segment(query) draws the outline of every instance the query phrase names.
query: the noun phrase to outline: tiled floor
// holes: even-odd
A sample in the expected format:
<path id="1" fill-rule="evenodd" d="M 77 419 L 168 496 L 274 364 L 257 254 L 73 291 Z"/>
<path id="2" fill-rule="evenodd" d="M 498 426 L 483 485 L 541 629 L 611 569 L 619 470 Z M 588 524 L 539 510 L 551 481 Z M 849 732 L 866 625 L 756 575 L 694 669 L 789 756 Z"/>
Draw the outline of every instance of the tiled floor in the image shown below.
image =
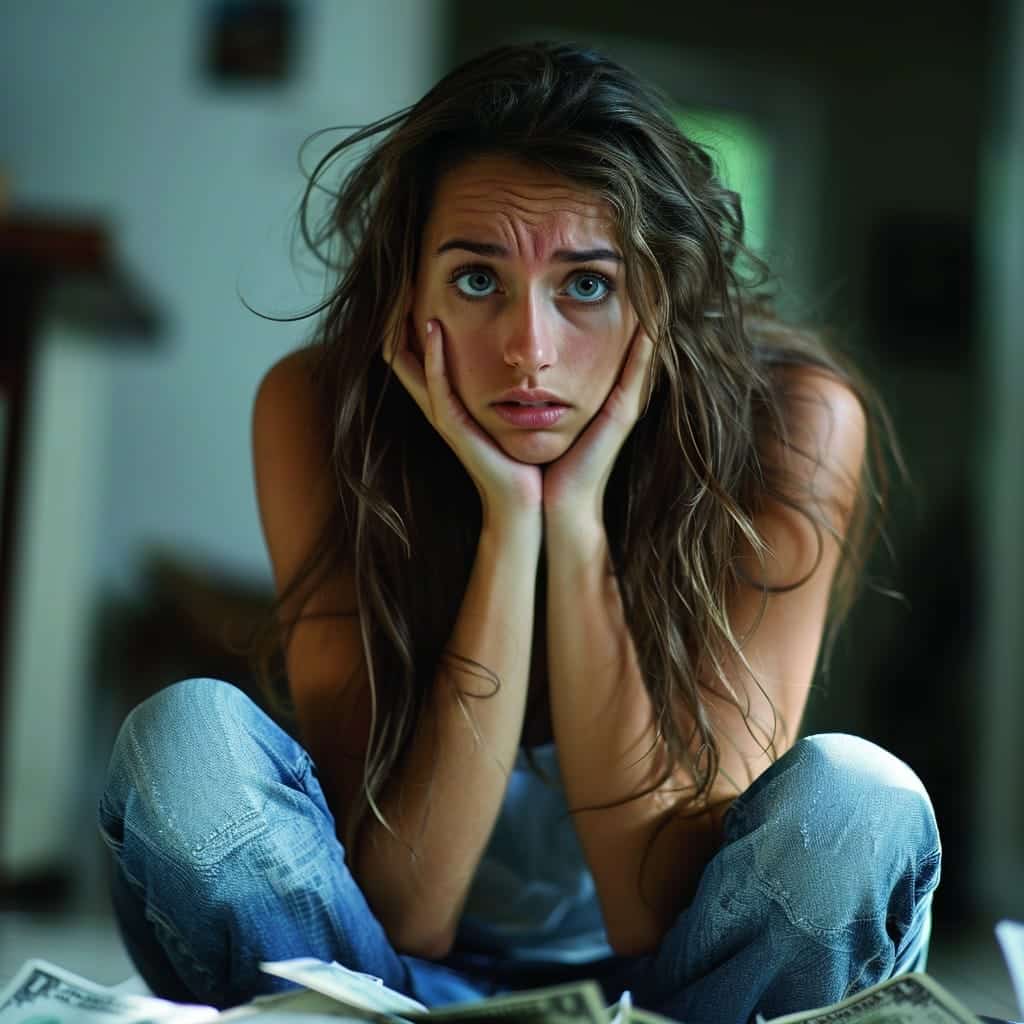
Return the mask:
<path id="1" fill-rule="evenodd" d="M 9 979 L 26 959 L 40 957 L 102 984 L 118 984 L 134 973 L 110 917 L 94 910 L 76 915 L 0 914 L 0 983 Z M 980 921 L 970 927 L 958 929 L 954 934 L 937 929 L 933 936 L 928 968 L 930 974 L 974 1013 L 1019 1020 L 1011 985 L 992 931 L 993 922 Z"/>

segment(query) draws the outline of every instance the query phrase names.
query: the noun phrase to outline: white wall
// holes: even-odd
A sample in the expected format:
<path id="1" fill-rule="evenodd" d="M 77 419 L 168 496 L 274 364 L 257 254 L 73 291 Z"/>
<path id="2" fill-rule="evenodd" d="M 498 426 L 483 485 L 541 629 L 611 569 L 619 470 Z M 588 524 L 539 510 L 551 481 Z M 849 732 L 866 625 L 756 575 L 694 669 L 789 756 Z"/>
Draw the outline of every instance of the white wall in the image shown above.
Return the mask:
<path id="1" fill-rule="evenodd" d="M 274 358 L 301 341 L 310 324 L 268 324 L 245 311 L 235 294 L 238 283 L 251 304 L 265 312 L 293 314 L 313 302 L 317 281 L 300 290 L 289 267 L 288 229 L 302 183 L 296 162 L 298 146 L 307 134 L 326 125 L 364 122 L 418 98 L 439 73 L 442 0 L 372 0 L 302 3 L 302 51 L 293 79 L 280 88 L 215 89 L 198 74 L 207 2 L 143 3 L 121 0 L 81 4 L 63 0 L 7 5 L 0 41 L 0 121 L 5 125 L 0 157 L 12 174 L 12 203 L 95 211 L 109 217 L 119 254 L 170 317 L 165 347 L 112 360 L 113 400 L 110 412 L 110 476 L 100 560 L 101 576 L 128 586 L 140 545 L 155 539 L 208 551 L 243 569 L 262 572 L 263 558 L 252 497 L 247 442 L 249 407 L 258 377 Z"/>
<path id="2" fill-rule="evenodd" d="M 250 405 L 260 376 L 277 357 L 305 340 L 314 321 L 276 325 L 249 314 L 236 295 L 236 287 L 261 312 L 292 316 L 318 300 L 322 278 L 296 275 L 290 262 L 291 228 L 304 181 L 297 166 L 297 150 L 307 134 L 329 125 L 362 123 L 416 100 L 443 70 L 446 0 L 299 0 L 299 49 L 293 76 L 280 87 L 217 88 L 200 73 L 207 2 L 139 3 L 135 0 L 34 0 L 4 5 L 0 40 L 0 163 L 10 175 L 11 207 L 101 215 L 110 225 L 118 258 L 166 316 L 166 334 L 158 348 L 105 349 L 76 377 L 74 403 L 52 397 L 46 427 L 55 437 L 73 429 L 95 438 L 103 453 L 86 462 L 93 471 L 75 482 L 50 475 L 38 501 L 59 502 L 66 510 L 61 545 L 42 544 L 17 586 L 44 618 L 19 622 L 12 659 L 18 693 L 8 695 L 5 779 L 38 778 L 36 789 L 7 802 L 6 834 L 55 836 L 64 823 L 65 799 L 43 791 L 48 783 L 12 752 L 32 735 L 31 755 L 54 778 L 74 776 L 74 756 L 47 721 L 63 691 L 71 708 L 95 681 L 83 678 L 88 659 L 80 627 L 47 630 L 46 611 L 74 599 L 77 617 L 87 616 L 101 592 L 137 590 L 139 556 L 150 543 L 180 548 L 245 575 L 269 578 L 252 490 L 249 438 Z M 61 565 L 68 549 L 75 549 L 84 595 L 69 596 Z M 27 668 L 43 642 L 62 647 L 44 670 Z M 309 148 L 307 168 L 340 136 L 334 133 Z M 46 680 L 46 707 L 39 698 L 38 670 L 61 677 Z M 93 518 L 73 515 L 77 503 L 99 510 Z M 24 509 L 27 526 L 39 521 L 31 507 Z M 10 852 L 4 867 L 29 855 Z M 315 266 L 301 251 L 298 266 Z"/>
<path id="3" fill-rule="evenodd" d="M 106 441 L 110 375 L 104 352 L 89 338 L 50 317 L 42 330 L 43 342 L 36 356 L 18 522 L 25 524 L 16 554 L 11 646 L 6 677 L 12 685 L 5 697 L 5 731 L 0 769 L 5 798 L 0 804 L 0 866 L 13 876 L 61 862 L 68 840 L 75 805 L 90 758 L 91 737 L 83 731 L 94 696 L 85 672 L 92 647 L 91 631 L 95 604 L 96 540 L 100 535 L 108 460 Z"/>

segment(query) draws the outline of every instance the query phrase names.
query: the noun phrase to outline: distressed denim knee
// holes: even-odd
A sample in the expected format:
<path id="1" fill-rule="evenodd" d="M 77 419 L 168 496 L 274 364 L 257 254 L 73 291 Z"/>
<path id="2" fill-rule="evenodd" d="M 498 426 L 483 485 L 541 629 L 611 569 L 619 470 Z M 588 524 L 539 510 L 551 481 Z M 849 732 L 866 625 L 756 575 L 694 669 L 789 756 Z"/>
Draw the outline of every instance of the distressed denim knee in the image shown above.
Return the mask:
<path id="1" fill-rule="evenodd" d="M 726 841 L 738 841 L 749 847 L 750 867 L 761 893 L 783 912 L 791 927 L 847 962 L 844 995 L 885 979 L 905 964 L 905 955 L 929 929 L 931 897 L 940 877 L 941 845 L 932 804 L 918 776 L 902 760 L 867 740 L 841 733 L 806 737 L 736 801 L 725 823 Z M 927 951 L 917 947 L 919 967 Z"/>
<path id="2" fill-rule="evenodd" d="M 241 690 L 218 679 L 194 679 L 175 683 L 137 706 L 126 718 L 114 746 L 102 803 L 106 820 L 119 819 L 145 843 L 146 849 L 173 864 L 175 870 L 203 873 L 252 834 L 266 826 L 273 806 L 299 804 L 295 786 L 275 786 L 265 771 L 268 757 L 293 780 L 304 783 L 311 769 L 307 753 L 273 725 Z M 268 726 L 279 733 L 273 753 L 261 739 Z"/>
<path id="3" fill-rule="evenodd" d="M 100 808 L 100 828 L 116 862 L 112 896 L 124 940 L 135 965 L 153 991 L 168 998 L 226 1007 L 290 985 L 258 970 L 259 962 L 311 956 L 381 978 L 389 986 L 433 1006 L 478 996 L 477 987 L 445 967 L 397 954 L 351 873 L 310 758 L 304 749 L 237 688 L 213 679 L 192 679 L 174 685 L 139 706 L 126 720 L 117 739 Z"/>
<path id="4" fill-rule="evenodd" d="M 115 744 L 99 812 L 101 831 L 115 859 L 114 897 L 123 934 L 136 966 L 157 993 L 227 1005 L 275 985 L 257 970 L 258 960 L 335 947 L 340 924 L 330 902 L 347 876 L 332 820 L 307 753 L 236 687 L 214 679 L 192 679 L 169 686 L 134 709 L 123 724 Z"/>
<path id="5" fill-rule="evenodd" d="M 715 1020 L 747 1022 L 757 1013 L 770 1018 L 831 1003 L 923 961 L 929 932 L 931 895 L 939 879 L 941 848 L 931 803 L 918 777 L 900 760 L 868 741 L 840 733 L 802 738 L 735 800 L 724 820 L 723 845 L 704 871 L 695 897 L 666 935 L 648 973 L 640 976 L 635 989 L 652 1009 L 688 1021 L 708 1020 L 708 1007 L 715 1007 Z"/>

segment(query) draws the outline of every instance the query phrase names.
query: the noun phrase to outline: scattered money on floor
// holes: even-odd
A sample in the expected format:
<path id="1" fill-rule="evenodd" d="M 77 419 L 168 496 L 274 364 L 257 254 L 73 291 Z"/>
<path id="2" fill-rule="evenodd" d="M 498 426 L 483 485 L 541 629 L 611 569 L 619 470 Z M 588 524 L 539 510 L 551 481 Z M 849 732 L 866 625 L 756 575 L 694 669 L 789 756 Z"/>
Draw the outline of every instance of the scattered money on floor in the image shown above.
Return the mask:
<path id="1" fill-rule="evenodd" d="M 207 1006 L 180 1004 L 146 996 L 122 993 L 96 984 L 40 959 L 27 961 L 0 994 L 0 1024 L 228 1024 L 250 1018 L 260 1018 L 258 1024 L 338 1024 L 345 1021 L 371 1021 L 387 1024 L 422 1021 L 458 1024 L 632 1024 L 666 1024 L 669 1019 L 633 1006 L 629 992 L 613 1007 L 605 1007 L 599 985 L 590 980 L 513 993 L 470 1003 L 455 1004 L 430 1010 L 414 1000 L 383 985 L 379 979 L 311 958 L 261 964 L 263 971 L 298 984 L 297 990 L 264 997 L 222 1012 Z M 758 1024 L 976 1024 L 978 1018 L 927 975 L 916 973 L 893 978 L 831 1006 L 764 1021 L 758 1017 Z M 1024 953 L 1023 929 L 1008 937 Z"/>

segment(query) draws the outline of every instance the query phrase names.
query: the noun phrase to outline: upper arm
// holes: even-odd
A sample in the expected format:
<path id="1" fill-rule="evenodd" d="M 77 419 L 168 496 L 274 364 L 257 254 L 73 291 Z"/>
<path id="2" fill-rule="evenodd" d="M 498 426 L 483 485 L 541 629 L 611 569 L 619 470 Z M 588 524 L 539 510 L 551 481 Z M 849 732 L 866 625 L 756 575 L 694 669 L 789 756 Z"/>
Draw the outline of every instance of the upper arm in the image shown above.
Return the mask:
<path id="1" fill-rule="evenodd" d="M 301 739 L 317 765 L 322 785 L 336 816 L 347 807 L 358 784 L 369 731 L 369 700 L 364 682 L 362 646 L 353 574 L 345 562 L 327 575 L 319 573 L 283 599 L 279 614 L 285 640 L 285 666 Z M 324 531 L 335 504 L 335 485 L 330 466 L 331 429 L 317 402 L 306 351 L 301 350 L 278 361 L 261 380 L 253 407 L 252 438 L 255 486 L 261 522 L 279 598 L 299 576 Z"/>
<path id="2" fill-rule="evenodd" d="M 760 749 L 775 732 L 776 753 L 780 756 L 795 742 L 808 697 L 823 635 L 833 582 L 842 550 L 836 536 L 795 509 L 774 499 L 765 502 L 754 518 L 754 527 L 769 549 L 763 568 L 749 543 L 743 539 L 738 564 L 752 583 L 741 583 L 729 596 L 727 614 L 753 675 L 735 658 L 728 661 L 730 679 L 741 700 L 748 701 L 755 737 L 751 736 L 729 701 L 711 684 L 711 713 L 721 721 L 721 768 L 735 779 L 730 791 L 742 790 L 772 762 Z M 856 396 L 838 381 L 815 372 L 795 372 L 785 411 L 793 450 L 774 442 L 767 456 L 779 463 L 795 500 L 824 519 L 843 538 L 857 499 L 866 442 L 866 419 Z M 774 593 L 759 586 L 783 587 L 798 583 L 794 589 Z"/>

